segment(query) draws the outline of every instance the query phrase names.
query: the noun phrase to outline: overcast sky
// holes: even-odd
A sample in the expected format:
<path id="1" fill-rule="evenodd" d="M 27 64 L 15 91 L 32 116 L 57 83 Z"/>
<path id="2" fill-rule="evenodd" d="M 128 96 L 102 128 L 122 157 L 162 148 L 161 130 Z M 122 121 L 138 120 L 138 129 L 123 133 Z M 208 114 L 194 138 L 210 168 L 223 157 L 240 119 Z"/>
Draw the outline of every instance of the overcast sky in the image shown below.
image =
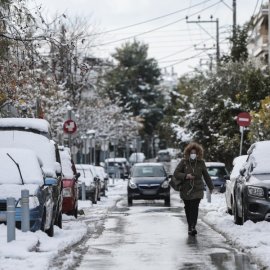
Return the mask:
<path id="1" fill-rule="evenodd" d="M 119 47 L 124 41 L 114 42 L 120 39 L 131 37 L 143 41 L 149 45 L 149 56 L 156 58 L 159 62 L 161 68 L 167 67 L 168 71 L 173 67 L 176 72 L 180 75 L 190 72 L 201 63 L 203 65 L 209 63 L 211 57 L 215 60 L 215 50 L 213 47 L 216 42 L 216 23 L 193 24 L 187 23 L 185 17 L 189 15 L 189 20 L 196 20 L 199 14 L 202 20 L 209 20 L 212 14 L 214 21 L 217 17 L 220 22 L 220 34 L 221 52 L 225 53 L 228 49 L 228 38 L 231 32 L 232 18 L 232 0 L 31 0 L 37 4 L 41 4 L 46 12 L 50 15 L 57 13 L 65 13 L 70 17 L 81 16 L 87 18 L 91 24 L 95 25 L 98 32 L 110 30 L 135 24 L 171 13 L 178 11 L 177 13 L 133 27 L 111 32 L 103 35 L 96 43 L 100 45 L 92 49 L 91 53 L 98 57 L 109 57 L 114 51 L 115 47 Z M 250 19 L 256 7 L 256 11 L 258 11 L 263 0 L 236 0 L 237 4 L 237 23 L 242 24 Z M 202 48 L 211 48 L 207 50 L 198 50 Z M 170 26 L 165 27 L 165 25 L 172 23 Z M 151 31 L 150 33 L 144 34 L 141 33 Z M 185 9 L 182 13 L 180 9 Z M 158 30 L 153 30 L 156 28 L 161 28 Z"/>

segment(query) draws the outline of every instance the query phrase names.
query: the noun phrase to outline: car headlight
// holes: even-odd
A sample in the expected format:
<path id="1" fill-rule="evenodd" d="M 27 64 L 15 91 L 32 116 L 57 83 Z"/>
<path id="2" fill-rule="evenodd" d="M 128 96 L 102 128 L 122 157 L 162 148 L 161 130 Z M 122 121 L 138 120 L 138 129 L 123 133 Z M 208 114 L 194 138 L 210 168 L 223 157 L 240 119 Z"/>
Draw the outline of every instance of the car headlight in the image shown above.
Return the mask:
<path id="1" fill-rule="evenodd" d="M 253 196 L 260 197 L 264 197 L 264 192 L 263 188 L 259 187 L 252 186 L 248 186 L 248 194 Z"/>
<path id="2" fill-rule="evenodd" d="M 38 198 L 35 196 L 29 196 L 29 209 L 32 209 L 38 207 L 40 204 Z M 22 203 L 20 198 L 17 203 L 16 207 L 22 207 Z"/>
<path id="3" fill-rule="evenodd" d="M 136 189 L 137 187 L 137 186 L 133 181 L 129 181 L 129 187 L 132 189 Z"/>
<path id="4" fill-rule="evenodd" d="M 163 182 L 161 186 L 161 187 L 165 189 L 169 187 L 169 182 L 167 180 Z"/>
<path id="5" fill-rule="evenodd" d="M 63 197 L 72 197 L 72 189 L 69 187 L 65 187 L 67 188 L 63 188 Z"/>

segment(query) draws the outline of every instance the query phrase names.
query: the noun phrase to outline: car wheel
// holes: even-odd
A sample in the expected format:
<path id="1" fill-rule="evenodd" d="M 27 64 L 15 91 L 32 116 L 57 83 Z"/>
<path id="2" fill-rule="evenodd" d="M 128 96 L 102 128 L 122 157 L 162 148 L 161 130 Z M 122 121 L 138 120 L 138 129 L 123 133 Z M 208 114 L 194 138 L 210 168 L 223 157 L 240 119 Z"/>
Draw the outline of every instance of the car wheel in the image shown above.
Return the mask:
<path id="1" fill-rule="evenodd" d="M 242 200 L 242 224 L 244 224 L 247 219 L 245 208 L 243 202 L 243 197 Z"/>
<path id="2" fill-rule="evenodd" d="M 78 208 L 76 207 L 73 211 L 73 215 L 77 220 L 78 214 Z"/>
<path id="3" fill-rule="evenodd" d="M 234 205 L 234 223 L 238 225 L 242 225 L 243 223 L 242 224 L 242 219 L 240 218 L 238 214 L 237 203 L 236 203 Z M 235 201 L 236 202 L 236 199 Z"/>
<path id="4" fill-rule="evenodd" d="M 46 233 L 49 237 L 53 237 L 54 235 L 54 225 L 52 221 L 50 228 L 44 232 L 46 232 Z"/>
<path id="5" fill-rule="evenodd" d="M 164 201 L 165 201 L 165 206 L 170 206 L 170 196 L 169 196 L 167 197 L 166 197 Z"/>
<path id="6" fill-rule="evenodd" d="M 45 232 L 45 228 L 46 218 L 46 211 L 44 208 L 43 212 L 41 224 L 41 228 L 40 226 L 41 231 Z"/>
<path id="7" fill-rule="evenodd" d="M 60 212 L 57 219 L 57 226 L 62 229 L 62 212 Z"/>
<path id="8" fill-rule="evenodd" d="M 133 205 L 133 201 L 131 197 L 130 199 L 128 196 L 128 206 L 132 206 Z"/>
<path id="9" fill-rule="evenodd" d="M 228 208 L 227 209 L 227 213 L 231 215 L 232 215 L 232 209 Z"/>

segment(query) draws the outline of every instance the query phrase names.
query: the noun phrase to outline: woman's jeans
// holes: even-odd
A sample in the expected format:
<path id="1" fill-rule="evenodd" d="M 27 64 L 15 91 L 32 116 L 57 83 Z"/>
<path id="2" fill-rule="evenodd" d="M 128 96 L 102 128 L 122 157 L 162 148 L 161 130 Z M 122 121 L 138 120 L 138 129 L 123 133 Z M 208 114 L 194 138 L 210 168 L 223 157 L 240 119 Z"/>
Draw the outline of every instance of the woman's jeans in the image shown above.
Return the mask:
<path id="1" fill-rule="evenodd" d="M 197 223 L 199 207 L 199 204 L 201 199 L 195 199 L 191 200 L 184 200 L 185 207 L 185 211 L 188 224 L 189 228 L 195 228 L 195 227 Z"/>

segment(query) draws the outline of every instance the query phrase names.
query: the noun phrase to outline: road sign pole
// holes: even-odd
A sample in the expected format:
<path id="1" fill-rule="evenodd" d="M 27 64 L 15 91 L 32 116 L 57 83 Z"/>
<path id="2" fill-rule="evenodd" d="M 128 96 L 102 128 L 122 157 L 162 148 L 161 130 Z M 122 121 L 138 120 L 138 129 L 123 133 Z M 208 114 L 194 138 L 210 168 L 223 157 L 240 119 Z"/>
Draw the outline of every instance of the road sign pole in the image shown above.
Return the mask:
<path id="1" fill-rule="evenodd" d="M 71 147 L 71 133 L 68 133 L 68 143 L 70 149 Z M 68 113 L 68 119 L 71 119 L 71 111 L 69 108 Z"/>
<path id="2" fill-rule="evenodd" d="M 240 150 L 239 155 L 241 156 L 242 155 L 243 141 L 244 127 L 242 126 L 240 126 L 241 139 L 240 144 Z"/>

